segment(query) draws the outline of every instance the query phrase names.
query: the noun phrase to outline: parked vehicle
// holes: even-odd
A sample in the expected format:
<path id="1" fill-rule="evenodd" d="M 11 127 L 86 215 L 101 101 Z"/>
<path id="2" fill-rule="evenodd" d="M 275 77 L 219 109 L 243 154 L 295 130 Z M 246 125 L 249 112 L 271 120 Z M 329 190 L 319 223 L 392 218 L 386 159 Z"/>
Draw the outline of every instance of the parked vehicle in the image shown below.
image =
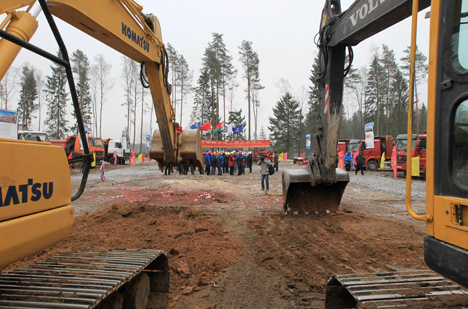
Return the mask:
<path id="1" fill-rule="evenodd" d="M 104 156 L 104 160 L 109 163 L 114 164 L 115 163 L 114 154 L 116 154 L 117 164 L 125 164 L 125 161 L 129 159 L 130 155 L 130 151 L 128 148 L 124 148 L 121 142 L 118 141 L 113 139 L 106 139 L 103 141 L 105 154 Z"/>
<path id="2" fill-rule="evenodd" d="M 20 140 L 39 141 L 49 142 L 48 134 L 46 132 L 36 131 L 18 131 L 18 139 Z"/>
<path id="3" fill-rule="evenodd" d="M 348 150 L 352 152 L 354 158 L 361 150 L 365 160 L 364 166 L 368 170 L 372 171 L 376 171 L 380 166 L 381 162 L 382 154 L 385 153 L 384 157 L 386 161 L 390 162 L 393 146 L 392 136 L 376 136 L 374 139 L 374 147 L 372 148 L 366 147 L 365 140 L 360 140 L 354 139 L 349 142 L 348 146 Z"/>
<path id="4" fill-rule="evenodd" d="M 419 169 L 421 177 L 425 179 L 426 173 L 426 134 L 412 134 L 412 143 L 411 147 L 412 151 L 412 157 L 419 157 Z M 396 137 L 395 142 L 397 153 L 397 167 L 398 171 L 402 171 L 406 174 L 407 166 L 406 168 L 407 150 L 407 134 L 401 134 Z"/>
<path id="5" fill-rule="evenodd" d="M 73 159 L 84 154 L 84 151 L 79 136 L 70 136 L 63 140 L 49 140 L 54 145 L 60 146 L 64 148 L 66 153 L 67 157 L 71 154 Z M 95 165 L 103 161 L 104 161 L 104 146 L 102 138 L 88 136 L 88 145 L 90 152 L 94 154 L 95 158 Z M 81 163 L 76 163 L 73 167 L 81 167 Z"/>

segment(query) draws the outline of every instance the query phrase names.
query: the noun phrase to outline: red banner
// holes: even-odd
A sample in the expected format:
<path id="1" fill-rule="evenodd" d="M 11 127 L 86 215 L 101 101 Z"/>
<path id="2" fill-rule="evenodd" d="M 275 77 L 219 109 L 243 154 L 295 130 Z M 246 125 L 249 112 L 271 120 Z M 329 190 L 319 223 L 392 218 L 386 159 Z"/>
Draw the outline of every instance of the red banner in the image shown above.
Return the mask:
<path id="1" fill-rule="evenodd" d="M 215 140 L 211 141 L 207 140 L 202 140 L 202 147 L 205 148 L 265 148 L 270 147 L 270 140 L 261 140 L 241 141 L 223 141 Z"/>

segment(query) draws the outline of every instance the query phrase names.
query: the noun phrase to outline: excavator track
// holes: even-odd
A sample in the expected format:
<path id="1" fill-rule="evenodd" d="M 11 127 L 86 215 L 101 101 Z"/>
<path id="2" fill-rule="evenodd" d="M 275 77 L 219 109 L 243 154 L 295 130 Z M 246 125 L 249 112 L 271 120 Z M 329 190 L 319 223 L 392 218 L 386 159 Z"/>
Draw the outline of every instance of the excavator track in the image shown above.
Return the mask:
<path id="1" fill-rule="evenodd" d="M 168 259 L 163 251 L 146 249 L 133 250 L 129 249 L 108 250 L 102 249 L 82 249 L 54 257 L 50 259 L 0 275 L 0 308 L 162 308 L 167 307 L 169 288 L 169 276 Z"/>
<path id="2" fill-rule="evenodd" d="M 334 275 L 327 284 L 326 301 L 325 307 L 328 309 L 333 308 L 386 308 L 403 307 L 420 308 L 430 305 L 430 302 L 436 298 L 449 301 L 451 297 L 458 297 L 458 295 L 468 295 L 468 292 L 455 283 L 429 270 L 417 270 L 415 271 L 405 271 L 378 273 L 362 274 Z"/>

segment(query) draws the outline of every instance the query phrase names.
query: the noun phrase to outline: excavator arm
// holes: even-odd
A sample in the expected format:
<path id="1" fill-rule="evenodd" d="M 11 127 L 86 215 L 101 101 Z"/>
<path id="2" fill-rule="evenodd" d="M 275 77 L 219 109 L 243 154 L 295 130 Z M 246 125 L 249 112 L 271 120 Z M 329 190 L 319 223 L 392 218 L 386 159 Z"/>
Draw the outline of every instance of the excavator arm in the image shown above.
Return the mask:
<path id="1" fill-rule="evenodd" d="M 90 157 L 72 74 L 71 66 L 65 46 L 51 14 L 60 18 L 141 64 L 141 78 L 150 89 L 159 127 L 153 135 L 150 156 L 158 161 L 159 165 L 174 164 L 183 164 L 203 167 L 200 133 L 196 130 L 177 131 L 178 126 L 170 100 L 170 86 L 167 80 L 168 64 L 158 20 L 152 15 L 143 14 L 142 7 L 131 0 L 113 1 L 109 0 L 95 1 L 38 0 L 60 49 L 61 58 L 28 43 L 38 26 L 36 18 L 40 10 L 33 6 L 36 1 L 18 0 L 5 0 L 0 3 L 0 13 L 7 13 L 0 25 L 0 81 L 21 49 L 25 48 L 65 67 L 80 134 L 82 138 L 85 155 L 83 159 L 85 166 L 82 182 L 78 193 L 71 197 L 71 184 L 68 163 L 63 148 L 40 142 L 34 142 L 0 138 L 0 151 L 4 157 L 0 164 L 1 175 L 0 180 L 0 234 L 6 236 L 0 243 L 0 269 L 17 260 L 30 255 L 64 239 L 68 234 L 74 221 L 73 208 L 70 204 L 71 200 L 78 198 L 84 190 L 89 169 Z M 168 260 L 161 251 L 148 253 Z M 131 276 L 136 276 L 144 269 L 140 267 Z M 26 10 L 14 11 L 26 6 Z M 164 288 L 164 295 L 169 290 Z"/>
<path id="2" fill-rule="evenodd" d="M 341 199 L 349 179 L 348 173 L 337 167 L 337 149 L 342 109 L 344 79 L 350 68 L 353 58 L 352 46 L 395 24 L 411 15 L 412 1 L 399 1 L 359 0 L 354 2 L 345 12 L 341 12 L 341 0 L 327 0 L 323 9 L 318 40 L 320 67 L 320 76 L 318 83 L 321 96 L 317 130 L 314 136 L 316 152 L 316 156 L 312 157 L 305 169 L 285 170 L 283 174 L 283 185 L 284 209 L 285 213 L 301 214 L 334 212 L 338 210 Z M 430 0 L 421 0 L 419 7 L 420 11 L 430 5 Z"/>
<path id="3" fill-rule="evenodd" d="M 408 120 L 408 136 L 412 136 L 412 100 L 414 68 L 414 52 L 416 48 L 416 30 L 417 12 L 431 6 L 431 27 L 430 32 L 428 114 L 427 133 L 428 138 L 426 192 L 426 215 L 416 215 L 411 208 L 411 174 L 407 175 L 407 191 L 406 202 L 408 211 L 413 218 L 426 221 L 424 252 L 425 262 L 430 268 L 464 286 L 468 286 L 466 259 L 468 255 L 467 231 L 463 219 L 459 219 L 468 208 L 466 184 L 459 183 L 456 174 L 468 165 L 465 157 L 455 163 L 460 156 L 457 150 L 468 146 L 466 129 L 460 130 L 468 120 L 466 115 L 460 116 L 467 107 L 467 59 L 465 49 L 459 47 L 468 41 L 466 19 L 468 6 L 465 0 L 443 1 L 435 0 L 403 1 L 356 0 L 346 12 L 341 12 L 340 0 L 327 0 L 323 10 L 319 36 L 321 75 L 319 82 L 321 93 L 321 107 L 320 124 L 316 135 L 318 154 L 316 169 L 321 172 L 321 180 L 330 183 L 337 179 L 336 185 L 340 183 L 336 168 L 338 135 L 344 78 L 351 64 L 353 56 L 351 47 L 408 17 L 413 15 L 412 36 L 412 47 Z M 326 308 L 358 307 L 367 305 L 380 307 L 389 304 L 410 304 L 421 306 L 420 300 L 431 300 L 431 295 L 467 294 L 449 281 L 443 284 L 443 278 L 426 280 L 438 276 L 430 271 L 424 279 L 419 272 L 397 273 L 399 272 L 335 276 L 328 282 Z M 345 63 L 347 49 L 349 63 Z M 407 161 L 412 162 L 409 155 Z"/>
<path id="4" fill-rule="evenodd" d="M 81 1 L 67 0 L 49 0 L 48 5 L 53 15 L 58 17 L 137 62 L 142 64 L 142 74 L 147 76 L 147 80 L 150 88 L 159 129 L 154 132 L 150 152 L 150 157 L 158 161 L 160 165 L 172 164 L 177 165 L 183 164 L 198 167 L 203 167 L 200 134 L 195 130 L 187 130 L 178 135 L 177 130 L 179 124 L 175 122 L 175 113 L 170 101 L 170 86 L 167 79 L 168 71 L 168 65 L 167 56 L 162 39 L 161 28 L 158 20 L 153 14 L 143 14 L 143 7 L 131 0 L 103 0 L 99 1 L 85 0 Z"/>

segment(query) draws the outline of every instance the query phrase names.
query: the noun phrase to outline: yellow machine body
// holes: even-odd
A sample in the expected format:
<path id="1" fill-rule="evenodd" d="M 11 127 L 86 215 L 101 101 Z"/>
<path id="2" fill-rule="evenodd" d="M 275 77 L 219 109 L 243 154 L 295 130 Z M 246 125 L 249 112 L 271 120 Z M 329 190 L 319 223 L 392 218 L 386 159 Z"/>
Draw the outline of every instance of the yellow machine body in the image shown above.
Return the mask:
<path id="1" fill-rule="evenodd" d="M 70 205 L 71 195 L 71 183 L 67 160 L 63 148 L 54 146 L 49 143 L 6 139 L 0 139 L 0 152 L 2 156 L 0 163 L 0 234 L 2 238 L 0 245 L 0 269 L 13 262 L 58 242 L 67 236 L 74 222 L 73 209 Z"/>
<path id="2" fill-rule="evenodd" d="M 0 234 L 2 238 L 0 245 L 0 267 L 45 248 L 65 238 L 73 223 L 73 210 L 70 205 L 71 197 L 71 185 L 67 159 L 64 149 L 50 144 L 4 139 L 0 139 L 0 151 L 2 158 L 0 165 Z M 142 13 L 143 7 L 132 0 L 48 0 L 47 5 L 51 13 L 137 62 L 144 64 L 156 114 L 159 129 L 157 134 L 159 143 L 152 142 L 152 149 L 156 149 L 162 153 L 160 164 L 186 164 L 203 167 L 200 133 L 196 131 L 187 131 L 181 135 L 177 133 L 178 123 L 175 122 L 175 113 L 170 101 L 170 86 L 167 80 L 167 55 L 164 48 L 159 21 L 154 15 Z M 0 28 L 19 39 L 28 42 L 38 27 L 36 19 L 29 12 L 36 1 L 20 0 L 7 0 L 0 3 L 0 14 L 6 13 L 6 17 L 1 21 Z M 22 48 L 2 37 L 0 41 L 0 81 Z M 30 6 L 24 11 L 14 11 L 25 6 Z"/>

